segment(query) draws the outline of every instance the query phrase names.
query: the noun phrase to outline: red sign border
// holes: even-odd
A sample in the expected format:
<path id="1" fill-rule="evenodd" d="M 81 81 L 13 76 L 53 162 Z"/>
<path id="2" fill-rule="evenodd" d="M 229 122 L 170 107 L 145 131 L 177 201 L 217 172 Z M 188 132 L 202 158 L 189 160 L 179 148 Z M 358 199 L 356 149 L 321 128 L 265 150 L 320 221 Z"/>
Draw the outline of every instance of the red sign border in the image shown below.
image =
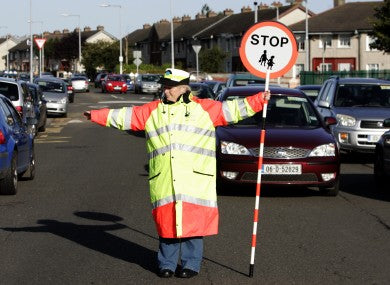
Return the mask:
<path id="1" fill-rule="evenodd" d="M 37 45 L 39 49 L 42 49 L 46 41 L 46 39 L 44 38 L 35 38 L 34 41 L 36 45 Z M 43 43 L 41 47 L 38 45 L 37 40 L 43 40 Z"/>
<path id="2" fill-rule="evenodd" d="M 258 76 L 262 78 L 266 78 L 266 73 L 255 69 L 250 63 L 246 57 L 245 50 L 245 44 L 253 31 L 259 28 L 266 26 L 272 26 L 283 30 L 292 42 L 292 47 L 293 53 L 288 63 L 284 68 L 279 71 L 274 73 L 270 72 L 270 78 L 276 78 L 281 76 L 288 72 L 292 68 L 295 63 L 298 56 L 298 50 L 296 40 L 294 35 L 290 29 L 282 23 L 274 21 L 265 21 L 256 24 L 250 27 L 244 35 L 242 39 L 239 51 L 241 61 L 248 71 L 254 75 Z"/>

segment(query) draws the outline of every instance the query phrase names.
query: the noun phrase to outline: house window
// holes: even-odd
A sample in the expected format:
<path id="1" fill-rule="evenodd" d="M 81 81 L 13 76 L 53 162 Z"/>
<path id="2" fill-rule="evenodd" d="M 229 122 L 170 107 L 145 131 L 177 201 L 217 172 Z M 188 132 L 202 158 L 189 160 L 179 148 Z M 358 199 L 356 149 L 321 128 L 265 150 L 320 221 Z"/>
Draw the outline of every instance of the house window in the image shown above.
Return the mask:
<path id="1" fill-rule="evenodd" d="M 297 64 L 295 65 L 296 71 L 296 75 L 299 76 L 302 70 L 303 72 L 304 70 L 304 64 Z"/>
<path id="2" fill-rule="evenodd" d="M 323 71 L 321 72 L 328 71 L 332 71 L 332 64 L 330 63 L 321 63 L 318 67 L 319 71 Z"/>
<path id="3" fill-rule="evenodd" d="M 319 48 L 324 49 L 328 48 L 332 46 L 332 37 L 330 36 L 321 36 L 319 43 Z"/>
<path id="4" fill-rule="evenodd" d="M 373 63 L 375 64 L 367 64 L 366 66 L 366 70 L 368 71 L 375 70 L 375 71 L 379 70 L 379 64 Z"/>
<path id="5" fill-rule="evenodd" d="M 377 49 L 374 49 L 370 47 L 370 43 L 371 44 L 375 42 L 375 38 L 368 35 L 366 37 L 366 51 L 377 51 Z"/>
<path id="6" fill-rule="evenodd" d="M 338 47 L 341 48 L 350 48 L 351 46 L 350 36 L 348 35 L 339 35 L 338 43 Z"/>
<path id="7" fill-rule="evenodd" d="M 300 35 L 296 37 L 298 47 L 298 51 L 305 51 L 305 36 L 301 35 Z"/>

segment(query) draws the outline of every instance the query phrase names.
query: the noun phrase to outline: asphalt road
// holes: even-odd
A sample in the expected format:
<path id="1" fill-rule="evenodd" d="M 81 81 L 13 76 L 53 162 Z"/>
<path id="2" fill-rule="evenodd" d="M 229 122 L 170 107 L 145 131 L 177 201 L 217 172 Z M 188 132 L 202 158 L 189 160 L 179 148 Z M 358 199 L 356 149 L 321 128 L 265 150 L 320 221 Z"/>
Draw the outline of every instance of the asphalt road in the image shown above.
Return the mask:
<path id="1" fill-rule="evenodd" d="M 189 282 L 196 284 L 387 284 L 390 280 L 390 219 L 389 194 L 378 192 L 374 187 L 372 156 L 343 156 L 341 190 L 338 197 L 321 197 L 315 189 L 263 188 L 260 203 L 260 215 L 254 277 L 248 278 L 255 188 L 232 189 L 229 194 L 219 195 L 220 231 L 218 235 L 205 238 L 205 250 L 201 273 L 190 281 L 178 279 L 162 280 L 156 276 L 156 257 L 158 246 L 157 236 L 151 214 L 148 191 L 147 173 L 144 167 L 147 162 L 144 138 L 93 124 L 85 120 L 82 115 L 83 110 L 95 108 L 128 106 L 149 101 L 152 95 L 113 95 L 90 92 L 76 95 L 67 118 L 50 118 L 46 133 L 40 133 L 36 140 L 37 172 L 34 181 L 20 181 L 18 194 L 14 196 L 0 196 L 0 284 L 154 284 L 158 282 L 178 284 Z"/>

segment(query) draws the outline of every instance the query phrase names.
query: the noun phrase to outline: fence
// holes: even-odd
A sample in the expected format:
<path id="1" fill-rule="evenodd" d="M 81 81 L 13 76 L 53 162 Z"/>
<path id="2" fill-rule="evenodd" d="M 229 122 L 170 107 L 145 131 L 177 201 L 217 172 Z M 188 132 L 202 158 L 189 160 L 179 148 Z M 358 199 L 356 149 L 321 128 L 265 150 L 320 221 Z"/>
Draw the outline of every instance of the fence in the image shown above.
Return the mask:
<path id="1" fill-rule="evenodd" d="M 368 70 L 370 71 L 362 70 L 358 71 L 333 71 L 319 72 L 305 71 L 301 71 L 300 76 L 300 85 L 306 85 L 315 84 L 322 85 L 324 81 L 328 79 L 330 76 L 349 77 L 373 78 L 390 80 L 390 70 Z"/>

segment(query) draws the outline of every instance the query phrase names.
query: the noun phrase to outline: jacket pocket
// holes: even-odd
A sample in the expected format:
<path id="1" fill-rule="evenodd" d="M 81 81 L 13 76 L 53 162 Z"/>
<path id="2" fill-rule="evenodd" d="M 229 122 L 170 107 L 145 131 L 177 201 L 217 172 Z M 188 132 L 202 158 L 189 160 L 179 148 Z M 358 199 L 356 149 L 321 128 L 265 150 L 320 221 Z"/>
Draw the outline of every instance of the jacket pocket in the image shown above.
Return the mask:
<path id="1" fill-rule="evenodd" d="M 160 159 L 156 158 L 154 159 L 149 161 L 149 181 L 154 179 L 160 175 L 161 173 L 161 163 Z"/>
<path id="2" fill-rule="evenodd" d="M 215 159 L 213 159 L 209 158 L 211 159 L 196 160 L 193 166 L 193 172 L 197 174 L 209 176 L 214 176 L 216 173 L 216 166 Z"/>

